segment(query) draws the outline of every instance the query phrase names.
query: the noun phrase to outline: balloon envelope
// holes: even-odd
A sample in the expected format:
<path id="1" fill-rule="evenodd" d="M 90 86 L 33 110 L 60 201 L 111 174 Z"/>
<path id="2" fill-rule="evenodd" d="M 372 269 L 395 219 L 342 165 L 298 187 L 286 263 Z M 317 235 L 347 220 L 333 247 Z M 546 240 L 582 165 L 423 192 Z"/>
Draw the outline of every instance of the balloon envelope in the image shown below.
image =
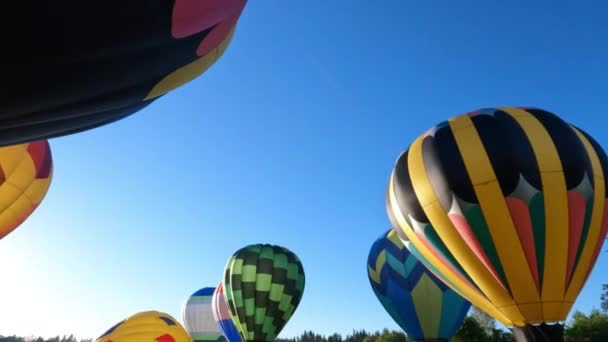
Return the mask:
<path id="1" fill-rule="evenodd" d="M 244 341 L 273 341 L 284 327 L 295 311 L 302 297 L 305 283 L 305 277 L 303 267 L 299 259 L 294 253 L 283 247 L 265 244 L 257 244 L 247 246 L 237 251 L 229 260 L 224 272 L 224 289 L 231 316 Z"/>
<path id="2" fill-rule="evenodd" d="M 171 316 L 165 313 L 156 311 L 144 311 L 131 316 L 125 319 L 113 326 L 101 336 L 96 339 L 96 342 L 191 342 L 190 337 L 181 325 Z"/>
<path id="3" fill-rule="evenodd" d="M 164 94 L 194 79 L 204 72 L 220 58 L 230 42 L 246 0 L 172 0 L 156 1 L 134 0 L 127 1 L 115 0 L 88 2 L 73 0 L 65 0 L 53 3 L 38 2 L 34 5 L 20 1 L 7 3 L 0 16 L 12 39 L 4 41 L 0 63 L 5 66 L 2 75 L 3 87 L 0 93 L 0 146 L 8 145 L 55 137 L 91 129 L 123 118 L 145 107 Z M 168 120 L 180 120 L 172 116 Z"/>
<path id="4" fill-rule="evenodd" d="M 10 146 L 0 147 L 0 239 L 5 237 L 27 219 L 43 200 L 49 188 L 52 179 L 53 169 L 52 157 L 50 147 L 46 140 Z"/>
<path id="5" fill-rule="evenodd" d="M 238 342 L 242 341 L 240 334 L 231 318 L 227 302 L 224 293 L 223 287 L 223 283 L 220 283 L 214 292 L 212 299 L 212 305 L 213 315 L 216 322 L 222 334 L 228 342 Z"/>
<path id="6" fill-rule="evenodd" d="M 395 321 L 406 333 L 409 339 L 416 341 L 449 341 L 461 325 L 471 306 L 469 302 L 448 287 L 423 265 L 404 245 L 394 230 L 390 229 L 375 241 L 369 253 L 367 267 L 369 280 L 374 292 L 383 306 Z"/>
<path id="7" fill-rule="evenodd" d="M 451 286 L 473 303 L 508 326 L 531 327 L 539 323 L 564 321 L 595 263 L 608 229 L 607 182 L 608 160 L 604 151 L 588 134 L 562 120 L 554 114 L 540 109 L 508 107 L 484 109 L 456 117 L 438 125 L 421 136 L 399 157 L 391 176 L 387 193 L 388 214 L 395 227 L 401 230 L 432 267 L 451 282 Z"/>
<path id="8" fill-rule="evenodd" d="M 194 342 L 213 341 L 217 341 L 222 335 L 216 322 L 213 315 L 212 302 L 212 298 L 215 288 L 213 287 L 207 287 L 198 290 L 187 299 L 182 311 L 184 325 Z"/>

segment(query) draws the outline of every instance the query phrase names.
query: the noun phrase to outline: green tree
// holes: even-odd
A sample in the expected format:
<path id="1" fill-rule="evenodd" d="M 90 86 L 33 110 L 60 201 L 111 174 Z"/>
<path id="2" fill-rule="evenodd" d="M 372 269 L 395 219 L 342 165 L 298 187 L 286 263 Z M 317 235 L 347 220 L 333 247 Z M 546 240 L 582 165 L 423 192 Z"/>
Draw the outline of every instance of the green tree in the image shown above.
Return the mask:
<path id="1" fill-rule="evenodd" d="M 451 342 L 486 342 L 490 340 L 490 335 L 485 331 L 485 327 L 472 315 L 465 317 L 463 323 L 457 332 Z"/>
<path id="2" fill-rule="evenodd" d="M 604 313 L 608 313 L 608 284 L 603 284 L 602 287 L 602 293 L 600 298 L 601 300 L 601 308 Z"/>
<path id="3" fill-rule="evenodd" d="M 362 342 L 407 342 L 408 340 L 406 336 L 403 332 L 394 331 L 390 331 L 386 328 L 381 332 L 377 332 L 374 334 L 364 338 Z"/>
<path id="4" fill-rule="evenodd" d="M 471 312 L 471 316 L 477 320 L 485 332 L 487 336 L 491 336 L 496 328 L 495 325 L 495 319 L 491 316 L 485 312 L 473 305 Z"/>
<path id="5" fill-rule="evenodd" d="M 341 335 L 336 333 L 335 333 L 332 335 L 328 336 L 327 341 L 330 342 L 342 342 L 343 340 Z"/>
<path id="6" fill-rule="evenodd" d="M 603 313 L 596 309 L 593 309 L 589 315 L 587 315 L 577 310 L 573 315 L 572 321 L 565 329 L 565 338 L 566 342 L 604 342 L 608 341 L 608 314 Z"/>

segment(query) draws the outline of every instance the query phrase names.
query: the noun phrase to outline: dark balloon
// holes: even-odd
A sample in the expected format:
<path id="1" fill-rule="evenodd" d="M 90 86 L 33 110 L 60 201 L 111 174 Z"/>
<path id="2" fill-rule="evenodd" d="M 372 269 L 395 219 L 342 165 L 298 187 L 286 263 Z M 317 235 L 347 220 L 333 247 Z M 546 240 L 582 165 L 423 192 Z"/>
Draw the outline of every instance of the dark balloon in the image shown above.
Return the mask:
<path id="1" fill-rule="evenodd" d="M 84 1 L 64 0 L 59 2 L 31 1 L 12 1 L 4 4 L 0 18 L 3 24 L 4 36 L 0 61 L 3 85 L 0 94 L 0 146 L 56 137 L 83 131 L 110 123 L 135 113 L 163 95 L 202 74 L 222 55 L 230 42 L 238 20 L 247 0 L 160 0 L 156 1 L 130 0 Z"/>

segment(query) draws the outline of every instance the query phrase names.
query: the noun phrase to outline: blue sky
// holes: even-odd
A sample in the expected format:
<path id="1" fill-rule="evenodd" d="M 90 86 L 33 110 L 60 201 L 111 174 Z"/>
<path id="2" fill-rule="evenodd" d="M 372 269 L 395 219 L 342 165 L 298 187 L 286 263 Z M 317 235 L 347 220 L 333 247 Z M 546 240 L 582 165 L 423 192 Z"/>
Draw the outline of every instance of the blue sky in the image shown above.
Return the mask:
<path id="1" fill-rule="evenodd" d="M 294 336 L 306 329 L 324 333 L 347 333 L 355 329 L 397 328 L 376 299 L 367 280 L 366 259 L 371 243 L 390 226 L 384 208 L 385 187 L 396 158 L 417 135 L 447 118 L 482 107 L 530 105 L 550 110 L 591 133 L 607 148 L 605 105 L 608 50 L 604 47 L 608 29 L 605 24 L 606 5 L 600 1 L 545 5 L 527 2 L 449 1 L 348 1 L 273 1 L 249 1 L 240 22 L 235 39 L 222 59 L 203 76 L 164 97 L 142 111 L 116 123 L 87 132 L 51 140 L 55 167 L 52 187 L 40 208 L 18 229 L 0 242 L 2 290 L 0 294 L 0 334 L 39 335 L 73 334 L 95 338 L 115 322 L 138 311 L 156 309 L 180 317 L 181 304 L 192 291 L 219 283 L 227 257 L 243 245 L 260 242 L 281 244 L 299 254 L 308 277 L 303 301 L 281 336 Z M 607 282 L 608 253 L 602 253 L 593 273 L 574 307 L 585 311 L 598 305 L 601 283 Z"/>

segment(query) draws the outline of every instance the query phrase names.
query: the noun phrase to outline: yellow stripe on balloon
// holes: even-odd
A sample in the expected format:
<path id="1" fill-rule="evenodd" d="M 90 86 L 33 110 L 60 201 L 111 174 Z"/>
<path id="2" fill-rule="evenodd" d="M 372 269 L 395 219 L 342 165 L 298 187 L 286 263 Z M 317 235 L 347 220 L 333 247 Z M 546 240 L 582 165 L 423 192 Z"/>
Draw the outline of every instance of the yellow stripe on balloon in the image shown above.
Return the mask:
<path id="1" fill-rule="evenodd" d="M 51 183 L 48 181 L 53 177 L 52 169 L 48 178 L 42 179 L 35 179 L 24 192 L 24 195 L 31 199 L 33 203 L 37 204 L 41 203 L 43 199 L 46 195 Z"/>
<path id="2" fill-rule="evenodd" d="M 411 145 L 408 155 L 408 167 L 414 190 L 426 215 L 442 240 L 447 247 L 488 299 L 498 307 L 511 307 L 514 303 L 511 297 L 496 281 L 489 271 L 472 251 L 455 228 L 452 223 L 434 191 L 424 164 L 422 148 L 423 135 Z M 523 320 L 523 316 L 516 310 L 511 309 L 512 313 L 506 313 L 515 322 Z"/>
<path id="3" fill-rule="evenodd" d="M 428 275 L 423 274 L 411 292 L 415 310 L 419 322 L 425 336 L 438 336 L 439 329 L 441 321 L 436 318 L 442 316 L 443 293 L 439 287 L 430 279 Z"/>
<path id="4" fill-rule="evenodd" d="M 0 188 L 0 214 L 5 210 L 10 207 L 11 204 L 22 194 L 22 190 L 18 188 L 7 182 L 4 182 Z"/>
<path id="5" fill-rule="evenodd" d="M 399 238 L 398 234 L 397 233 L 394 229 L 391 229 L 387 235 L 388 240 L 392 242 L 396 247 L 400 249 L 405 247 L 403 243 Z"/>
<path id="6" fill-rule="evenodd" d="M 236 25 L 235 25 L 225 39 L 214 49 L 205 55 L 197 59 L 193 62 L 174 71 L 164 78 L 157 84 L 153 88 L 144 99 L 144 101 L 152 99 L 162 95 L 186 83 L 191 81 L 203 73 L 215 63 L 224 53 L 231 41 L 235 31 Z"/>
<path id="7" fill-rule="evenodd" d="M 368 270 L 370 277 L 378 284 L 382 283 L 381 282 L 380 275 L 385 264 L 386 260 L 386 250 L 382 250 L 378 256 L 375 266 L 375 270 L 371 267 L 368 264 Z"/>
<path id="8" fill-rule="evenodd" d="M 11 177 L 14 173 L 16 168 L 21 164 L 24 159 L 29 157 L 27 151 L 29 144 L 21 144 L 17 145 L 13 145 L 0 148 L 0 158 L 2 170 L 6 178 Z"/>
<path id="9" fill-rule="evenodd" d="M 582 142 L 590 159 L 592 167 L 594 180 L 594 199 L 591 220 L 586 240 L 593 243 L 585 243 L 575 271 L 565 296 L 565 301 L 561 312 L 561 316 L 566 317 L 572 305 L 584 284 L 586 274 L 590 268 L 594 266 L 593 254 L 597 243 L 603 243 L 598 240 L 601 228 L 605 203 L 605 181 L 602 166 L 599 158 L 593 147 L 586 137 L 577 130 L 576 128 L 572 127 Z"/>
<path id="10" fill-rule="evenodd" d="M 486 150 L 470 116 L 462 115 L 449 121 L 453 134 L 478 200 L 500 262 L 504 271 L 506 281 L 516 305 L 509 303 L 508 311 L 516 314 L 518 310 L 526 321 L 540 319 L 541 311 L 530 306 L 521 306 L 525 303 L 538 303 L 540 298 L 522 246 L 501 188 Z"/>
<path id="11" fill-rule="evenodd" d="M 543 187 L 545 218 L 545 252 L 543 282 L 541 294 L 543 306 L 543 319 L 537 322 L 546 322 L 559 321 L 566 318 L 561 316 L 562 302 L 564 298 L 567 266 L 569 231 L 568 199 L 566 182 L 559 154 L 550 135 L 539 120 L 525 110 L 513 108 L 499 108 L 513 117 L 524 131 L 534 152 L 537 161 Z"/>
<path id="12" fill-rule="evenodd" d="M 486 298 L 472 288 L 448 268 L 444 264 L 440 259 L 436 258 L 434 254 L 422 243 L 417 235 L 411 228 L 404 217 L 401 211 L 396 198 L 394 187 L 394 169 L 390 177 L 388 193 L 390 209 L 399 226 L 394 229 L 400 229 L 404 232 L 408 239 L 429 263 L 435 267 L 443 276 L 458 288 L 458 292 L 466 299 L 498 320 L 506 326 L 511 326 L 515 324 L 502 312 L 497 308 Z M 446 286 L 451 287 L 447 283 Z"/>

